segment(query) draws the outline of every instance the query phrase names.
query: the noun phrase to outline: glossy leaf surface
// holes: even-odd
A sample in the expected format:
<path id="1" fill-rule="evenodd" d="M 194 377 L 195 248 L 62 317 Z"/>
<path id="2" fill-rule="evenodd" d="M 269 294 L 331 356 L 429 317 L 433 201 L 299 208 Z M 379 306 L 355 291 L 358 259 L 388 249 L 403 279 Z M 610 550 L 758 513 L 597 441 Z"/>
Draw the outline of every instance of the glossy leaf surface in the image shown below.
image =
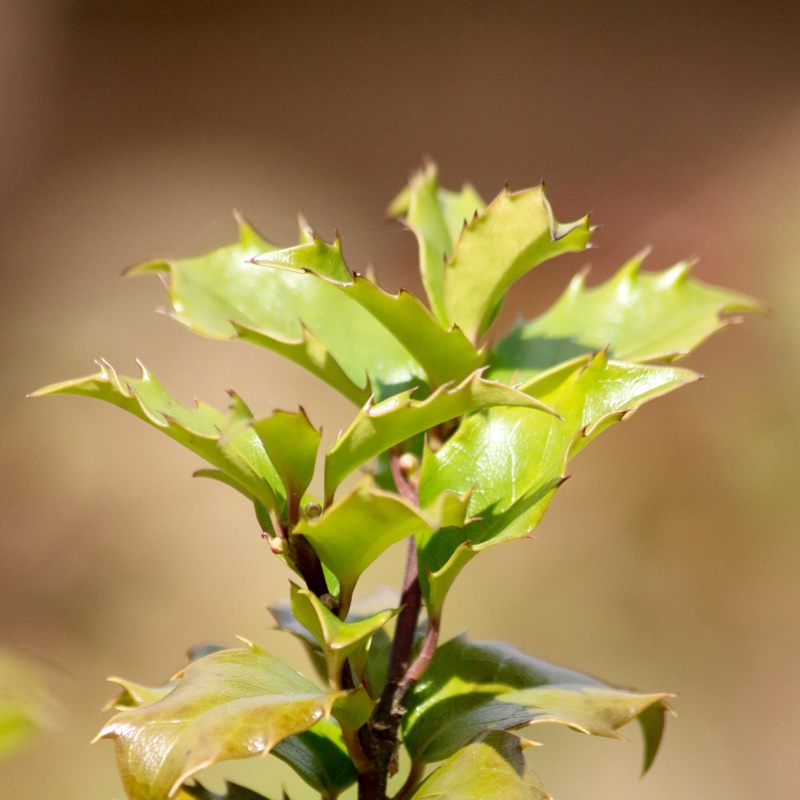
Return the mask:
<path id="1" fill-rule="evenodd" d="M 251 423 L 252 427 L 259 439 L 282 481 L 287 493 L 298 503 L 308 487 L 313 476 L 321 433 L 311 425 L 302 409 L 299 413 L 277 411 L 267 418 Z"/>
<path id="2" fill-rule="evenodd" d="M 340 601 L 345 609 L 349 609 L 352 592 L 359 577 L 368 566 L 391 545 L 430 527 L 420 510 L 395 494 L 377 489 L 367 477 L 349 493 L 335 503 L 315 520 L 303 519 L 294 530 L 308 539 L 322 562 L 338 579 L 341 593 Z"/>
<path id="3" fill-rule="evenodd" d="M 391 639 L 383 627 L 375 631 L 369 644 L 363 669 L 363 675 L 357 676 L 363 681 L 373 698 L 377 698 L 386 681 L 391 644 Z M 323 681 L 327 678 L 327 669 L 321 647 L 311 633 L 297 621 L 289 604 L 283 604 L 268 607 L 279 628 L 292 634 L 303 644 L 314 666 Z M 397 593 L 386 588 L 372 593 L 357 596 L 352 603 L 347 619 L 347 623 L 357 623 L 372 617 L 397 603 Z M 418 638 L 423 634 L 421 627 L 418 631 Z"/>
<path id="4" fill-rule="evenodd" d="M 493 731 L 460 749 L 438 767 L 410 796 L 410 800 L 551 800 L 536 775 L 527 763 L 522 752 L 530 743 L 504 731 Z"/>
<path id="5" fill-rule="evenodd" d="M 244 648 L 219 651 L 189 664 L 177 677 L 180 681 L 171 692 L 157 702 L 121 712 L 109 721 L 97 737 L 115 739 L 118 763 L 124 786 L 131 800 L 161 800 L 174 796 L 189 777 L 217 761 L 248 757 L 269 750 L 282 739 L 309 729 L 329 712 L 337 695 L 320 690 L 278 659 L 255 645 Z"/>
<path id="6" fill-rule="evenodd" d="M 553 413 L 545 404 L 535 398 L 499 383 L 484 380 L 478 370 L 457 386 L 443 386 L 425 400 L 412 400 L 412 391 L 403 392 L 376 405 L 368 404 L 360 411 L 350 426 L 336 441 L 327 454 L 325 464 L 325 498 L 330 498 L 338 485 L 347 475 L 370 459 L 424 431 L 468 413 L 492 406 L 520 406 Z"/>
<path id="7" fill-rule="evenodd" d="M 647 712 L 645 732 L 645 765 L 650 766 L 662 734 L 650 724 L 656 716 L 662 720 L 666 711 L 663 701 L 665 694 L 643 694 L 613 688 L 593 678 L 534 659 L 505 644 L 490 642 L 471 642 L 461 636 L 447 642 L 438 649 L 430 666 L 408 700 L 409 713 L 403 720 L 406 747 L 416 761 L 437 761 L 449 756 L 486 730 L 519 728 L 536 722 L 557 722 L 589 734 L 617 738 L 619 728 Z"/>
<path id="8" fill-rule="evenodd" d="M 590 232 L 588 217 L 573 223 L 556 223 L 542 186 L 516 193 L 501 192 L 482 214 L 469 222 L 462 233 L 452 257 L 445 265 L 444 286 L 445 309 L 449 323 L 458 325 L 472 342 L 477 342 L 491 323 L 508 288 L 518 279 L 542 262 L 562 253 L 582 250 L 588 243 Z"/>
<path id="9" fill-rule="evenodd" d="M 383 610 L 374 615 L 352 622 L 342 621 L 334 614 L 311 592 L 292 584 L 291 597 L 293 616 L 314 638 L 324 654 L 328 668 L 328 677 L 331 685 L 338 686 L 345 660 L 350 659 L 357 674 L 362 674 L 368 646 L 373 635 L 398 613 L 399 608 Z"/>
<path id="10" fill-rule="evenodd" d="M 444 276 L 446 259 L 450 257 L 464 227 L 476 214 L 484 212 L 485 204 L 473 187 L 467 184 L 460 192 L 453 192 L 439 187 L 437 170 L 435 164 L 429 164 L 411 178 L 409 185 L 395 199 L 388 209 L 390 216 L 403 218 L 406 225 L 415 235 L 418 241 L 420 270 L 424 287 L 433 313 L 443 326 L 449 324 L 445 306 Z"/>
<path id="11" fill-rule="evenodd" d="M 419 539 L 422 589 L 429 594 L 425 571 L 439 572 L 466 541 L 475 550 L 528 535 L 537 524 L 563 478 L 567 461 L 608 426 L 625 418 L 645 402 L 697 379 L 697 374 L 678 368 L 609 362 L 602 352 L 593 358 L 562 367 L 521 388 L 542 400 L 560 414 L 563 420 L 525 408 L 492 408 L 468 418 L 454 435 L 436 454 L 426 450 L 420 473 L 420 501 L 424 504 L 445 490 L 458 494 L 472 490 L 468 511 L 470 516 L 480 518 L 463 528 L 444 529 L 431 536 Z"/>
<path id="12" fill-rule="evenodd" d="M 737 321 L 735 314 L 765 310 L 761 303 L 747 296 L 704 284 L 691 278 L 689 264 L 681 263 L 663 272 L 640 272 L 645 253 L 641 254 L 624 265 L 614 277 L 597 287 L 586 288 L 584 273 L 575 277 L 564 294 L 549 310 L 533 321 L 518 324 L 493 350 L 489 357 L 491 377 L 507 382 L 525 382 L 540 373 L 575 357 L 608 347 L 609 358 L 634 362 L 661 360 L 673 361 L 689 353 L 711 335 Z"/>
<path id="13" fill-rule="evenodd" d="M 226 416 L 206 404 L 198 402 L 194 407 L 186 406 L 175 399 L 142 364 L 142 378 L 133 378 L 120 375 L 106 362 L 99 362 L 100 372 L 95 375 L 50 386 L 38 391 L 34 395 L 71 394 L 97 398 L 117 406 L 138 417 L 202 457 L 226 475 L 229 483 L 250 499 L 255 499 L 271 511 L 279 511 L 285 503 L 285 495 L 281 480 L 256 433 L 247 424 L 252 418 L 248 409 L 238 397 L 233 394 L 231 412 Z"/>
<path id="14" fill-rule="evenodd" d="M 429 384 L 435 387 L 451 381 L 460 381 L 481 365 L 482 356 L 459 329 L 447 329 L 439 323 L 414 295 L 402 290 L 398 295 L 389 294 L 365 277 L 352 274 L 344 261 L 338 241 L 331 246 L 315 239 L 313 243 L 264 254 L 254 259 L 254 264 L 309 273 L 330 284 L 367 311 L 408 351 L 424 370 Z M 313 248 L 314 258 L 309 256 L 309 248 Z"/>
<path id="15" fill-rule="evenodd" d="M 199 257 L 174 261 L 149 262 L 130 270 L 129 275 L 163 271 L 169 275 L 168 291 L 175 318 L 195 332 L 215 338 L 229 339 L 239 336 L 269 349 L 273 349 L 307 367 L 351 399 L 354 391 L 366 390 L 370 382 L 375 390 L 383 386 L 405 388 L 408 384 L 424 381 L 424 372 L 408 352 L 375 317 L 329 283 L 312 274 L 264 267 L 252 263 L 251 259 L 268 251 L 282 252 L 257 235 L 248 224 L 240 220 L 241 242 Z M 326 251 L 320 251 L 313 240 L 300 245 L 307 262 L 326 258 Z"/>

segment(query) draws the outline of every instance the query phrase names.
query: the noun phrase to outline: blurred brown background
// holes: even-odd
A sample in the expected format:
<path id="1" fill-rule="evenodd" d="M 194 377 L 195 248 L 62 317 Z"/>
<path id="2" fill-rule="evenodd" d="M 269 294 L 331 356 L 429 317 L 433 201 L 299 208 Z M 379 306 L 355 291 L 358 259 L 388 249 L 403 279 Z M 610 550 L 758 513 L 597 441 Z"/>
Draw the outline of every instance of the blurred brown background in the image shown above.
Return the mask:
<path id="1" fill-rule="evenodd" d="M 157 281 L 118 279 L 122 267 L 152 256 L 197 254 L 236 237 L 231 208 L 241 209 L 270 239 L 292 244 L 299 209 L 326 239 L 338 228 L 352 269 L 373 261 L 385 285 L 416 288 L 414 239 L 382 219 L 385 206 L 426 153 L 439 161 L 445 186 L 470 178 L 485 196 L 546 181 L 556 213 L 563 221 L 594 211 L 596 251 L 540 268 L 510 300 L 503 321 L 539 312 L 588 259 L 602 279 L 645 244 L 653 244 L 652 270 L 699 254 L 698 276 L 765 298 L 775 313 L 713 339 L 686 363 L 708 374 L 707 380 L 645 409 L 587 450 L 540 528 L 537 540 L 488 551 L 465 572 L 447 609 L 448 634 L 467 628 L 475 638 L 504 638 L 531 653 L 626 685 L 675 691 L 678 710 L 652 773 L 640 782 L 638 733 L 629 745 L 540 728 L 532 734 L 547 743 L 530 758 L 558 800 L 797 797 L 800 696 L 800 555 L 797 403 L 800 277 L 800 6 L 796 3 L 474 3 L 62 2 L 0 3 L 0 255 L 2 271 L 2 509 L 0 543 L 0 643 L 53 661 L 62 723 L 23 756 L 0 765 L 0 797 L 95 800 L 121 796 L 110 744 L 86 745 L 102 723 L 108 673 L 158 683 L 181 666 L 186 645 L 244 635 L 299 661 L 298 648 L 271 631 L 263 606 L 285 595 L 287 573 L 265 550 L 248 507 L 224 486 L 189 479 L 197 459 L 115 409 L 72 398 L 24 401 L 24 394 L 44 384 L 91 372 L 99 355 L 130 374 L 138 356 L 182 399 L 196 395 L 220 407 L 234 386 L 260 414 L 301 402 L 332 435 L 351 411 L 300 372 L 248 346 L 201 340 L 151 310 L 165 300 Z M 301 794 L 294 776 L 271 758 L 222 770 L 267 791 Z M 364 588 L 399 581 L 400 553 L 392 551 L 365 577 Z"/>

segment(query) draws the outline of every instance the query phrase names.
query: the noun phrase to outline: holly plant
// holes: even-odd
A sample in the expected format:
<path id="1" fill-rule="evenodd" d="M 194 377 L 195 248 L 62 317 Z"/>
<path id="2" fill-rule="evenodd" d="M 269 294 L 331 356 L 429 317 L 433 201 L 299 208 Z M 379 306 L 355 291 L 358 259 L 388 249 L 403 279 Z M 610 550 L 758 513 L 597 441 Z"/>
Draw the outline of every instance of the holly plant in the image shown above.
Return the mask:
<path id="1" fill-rule="evenodd" d="M 556 221 L 542 186 L 518 192 L 502 191 L 488 206 L 471 185 L 454 192 L 440 187 L 434 165 L 420 170 L 388 208 L 416 236 L 425 301 L 405 291 L 392 295 L 345 263 L 339 238 L 328 244 L 301 220 L 298 244 L 275 246 L 239 217 L 239 241 L 197 258 L 150 261 L 130 269 L 132 275 L 158 273 L 165 281 L 174 318 L 201 336 L 248 342 L 280 354 L 310 372 L 357 407 L 352 422 L 323 454 L 320 496 L 309 494 L 322 436 L 302 408 L 255 420 L 245 400 L 233 393 L 225 412 L 205 404 L 183 405 L 142 365 L 139 377 L 125 377 L 104 360 L 90 377 L 49 386 L 35 394 L 78 394 L 115 404 L 190 449 L 208 463 L 195 474 L 224 482 L 253 504 L 265 543 L 290 571 L 289 602 L 271 609 L 279 628 L 302 640 L 316 673 L 313 681 L 256 644 L 193 652 L 189 663 L 164 685 L 150 688 L 121 679 L 115 714 L 97 736 L 114 741 L 122 781 L 130 800 L 261 798 L 255 791 L 230 783 L 222 796 L 197 783 L 196 775 L 214 763 L 270 753 L 285 762 L 324 800 L 333 800 L 355 784 L 360 799 L 540 800 L 549 797 L 522 752 L 532 743 L 518 732 L 538 722 L 556 722 L 587 734 L 621 739 L 618 730 L 635 719 L 643 730 L 645 771 L 651 765 L 662 737 L 668 694 L 628 690 L 536 659 L 502 643 L 439 637 L 448 592 L 464 568 L 484 550 L 531 535 L 565 477 L 568 462 L 595 437 L 651 400 L 697 380 L 698 374 L 673 364 L 711 335 L 762 305 L 748 297 L 699 283 L 684 262 L 662 272 L 642 272 L 643 253 L 632 258 L 609 281 L 590 288 L 580 273 L 553 306 L 534 319 L 519 321 L 506 335 L 486 337 L 508 291 L 522 276 L 551 257 L 587 248 L 592 232 L 588 217 L 566 223 Z M 359 576 L 387 549 L 403 541 L 408 552 L 398 593 L 359 597 Z"/>

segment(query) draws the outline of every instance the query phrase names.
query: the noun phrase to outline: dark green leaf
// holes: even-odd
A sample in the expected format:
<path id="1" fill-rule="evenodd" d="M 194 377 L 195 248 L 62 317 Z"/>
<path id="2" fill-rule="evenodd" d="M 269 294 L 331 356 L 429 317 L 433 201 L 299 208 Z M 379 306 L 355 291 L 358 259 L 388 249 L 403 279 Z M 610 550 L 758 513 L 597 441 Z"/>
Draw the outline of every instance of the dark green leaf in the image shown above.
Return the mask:
<path id="1" fill-rule="evenodd" d="M 197 800 L 269 800 L 266 797 L 252 790 L 232 782 L 226 781 L 226 790 L 225 794 L 218 794 L 210 791 L 198 783 L 184 785 L 182 788 L 182 795 Z"/>
<path id="2" fill-rule="evenodd" d="M 497 729 L 513 729 L 540 722 L 558 722 L 589 734 L 618 738 L 617 729 L 643 714 L 647 724 L 654 727 L 665 712 L 664 694 L 644 694 L 617 689 L 587 676 L 534 659 L 505 644 L 489 642 L 471 643 L 461 636 L 447 642 L 438 649 L 429 667 L 407 701 L 409 712 L 403 720 L 405 744 L 415 761 L 437 761 L 449 756 L 482 732 Z M 650 764 L 658 744 L 657 736 L 646 736 L 646 753 Z"/>
<path id="3" fill-rule="evenodd" d="M 273 748 L 272 753 L 293 768 L 303 780 L 326 798 L 335 798 L 357 780 L 357 773 L 344 744 L 340 727 L 336 721 L 331 719 L 322 719 L 308 731 L 288 737 L 280 742 Z"/>

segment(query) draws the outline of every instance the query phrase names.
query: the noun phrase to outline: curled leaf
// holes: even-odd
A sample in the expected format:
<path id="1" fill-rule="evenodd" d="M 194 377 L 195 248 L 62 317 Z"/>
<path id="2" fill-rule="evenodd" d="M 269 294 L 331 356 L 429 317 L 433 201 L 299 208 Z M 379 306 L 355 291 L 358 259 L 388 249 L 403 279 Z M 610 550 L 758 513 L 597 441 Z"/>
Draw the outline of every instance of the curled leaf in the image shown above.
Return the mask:
<path id="1" fill-rule="evenodd" d="M 441 760 L 456 752 L 473 738 L 490 730 L 517 729 L 533 723 L 556 722 L 589 734 L 621 739 L 617 730 L 638 717 L 645 734 L 645 766 L 651 765 L 659 744 L 664 715 L 667 709 L 664 692 L 646 694 L 614 688 L 591 677 L 532 658 L 504 643 L 472 642 L 461 636 L 447 642 L 438 649 L 428 669 L 408 699 L 409 714 L 403 720 L 405 743 L 414 760 L 424 762 Z"/>

